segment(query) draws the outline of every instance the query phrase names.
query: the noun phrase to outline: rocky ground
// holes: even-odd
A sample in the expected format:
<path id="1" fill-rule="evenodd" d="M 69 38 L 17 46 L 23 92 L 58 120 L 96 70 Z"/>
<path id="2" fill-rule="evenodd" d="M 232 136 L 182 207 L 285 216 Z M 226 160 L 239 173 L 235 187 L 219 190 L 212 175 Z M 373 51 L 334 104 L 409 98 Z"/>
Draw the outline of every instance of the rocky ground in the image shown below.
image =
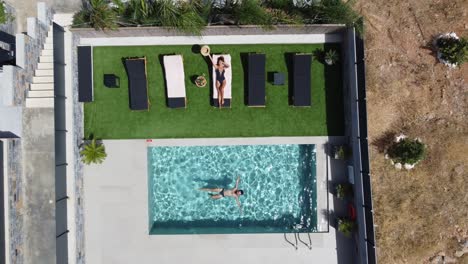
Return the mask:
<path id="1" fill-rule="evenodd" d="M 468 63 L 456 69 L 450 69 L 437 61 L 430 46 L 433 37 L 440 33 L 454 31 L 460 36 L 468 37 L 468 0 L 414 0 L 410 1 L 392 0 L 357 0 L 356 9 L 365 16 L 366 26 L 365 42 L 366 51 L 369 127 L 372 178 L 379 263 L 468 263 L 468 253 L 462 255 L 463 249 L 467 251 L 468 227 L 468 154 L 468 114 L 467 93 Z M 411 171 L 397 171 L 384 156 L 383 151 L 390 141 L 399 133 L 421 138 L 428 146 L 427 159 Z"/>

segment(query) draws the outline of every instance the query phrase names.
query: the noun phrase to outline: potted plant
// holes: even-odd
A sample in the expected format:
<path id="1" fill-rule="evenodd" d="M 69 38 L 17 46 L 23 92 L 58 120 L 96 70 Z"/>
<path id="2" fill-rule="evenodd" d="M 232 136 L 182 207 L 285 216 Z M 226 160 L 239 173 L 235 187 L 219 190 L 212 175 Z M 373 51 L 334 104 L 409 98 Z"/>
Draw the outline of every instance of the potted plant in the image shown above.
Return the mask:
<path id="1" fill-rule="evenodd" d="M 93 138 L 91 141 L 84 145 L 83 150 L 80 151 L 80 155 L 81 155 L 83 163 L 84 163 L 88 165 L 95 163 L 93 164 L 100 164 L 104 161 L 107 156 L 104 145 L 95 141 L 97 140 Z"/>
<path id="2" fill-rule="evenodd" d="M 339 218 L 338 221 L 338 231 L 342 232 L 346 237 L 350 237 L 355 228 L 355 222 L 351 220 L 344 218 Z"/>
<path id="3" fill-rule="evenodd" d="M 333 151 L 332 155 L 334 158 L 335 159 L 339 159 L 343 160 L 347 158 L 348 154 L 348 148 L 344 145 L 336 145 L 338 146 L 333 146 Z"/>
<path id="4" fill-rule="evenodd" d="M 449 33 L 443 34 L 437 37 L 434 41 L 434 45 L 437 51 L 437 56 L 439 60 L 444 64 L 451 67 L 455 67 L 462 64 L 468 60 L 468 40 L 464 38 L 460 38 L 453 32 Z"/>
<path id="5" fill-rule="evenodd" d="M 331 49 L 326 52 L 325 51 L 324 60 L 327 65 L 331 65 L 335 64 L 338 60 L 338 54 L 336 50 L 332 49 Z"/>
<path id="6" fill-rule="evenodd" d="M 347 197 L 352 197 L 353 195 L 353 190 L 351 184 L 345 183 L 340 183 L 342 184 L 337 184 L 335 188 L 337 198 L 343 200 Z"/>
<path id="7" fill-rule="evenodd" d="M 207 82 L 207 81 L 204 74 L 203 74 L 199 76 L 195 79 L 195 82 L 196 86 L 201 88 L 206 86 Z"/>

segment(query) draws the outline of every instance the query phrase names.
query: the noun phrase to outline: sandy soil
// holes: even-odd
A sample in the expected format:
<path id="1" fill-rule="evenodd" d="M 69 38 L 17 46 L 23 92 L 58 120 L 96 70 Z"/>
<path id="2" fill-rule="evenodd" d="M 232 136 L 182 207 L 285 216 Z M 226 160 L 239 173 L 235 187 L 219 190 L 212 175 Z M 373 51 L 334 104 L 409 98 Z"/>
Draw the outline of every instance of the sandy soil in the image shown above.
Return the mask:
<path id="1" fill-rule="evenodd" d="M 468 75 L 468 63 L 457 69 L 451 69 L 437 62 L 429 45 L 436 34 L 453 31 L 460 35 L 468 37 L 468 1 L 464 0 L 359 0 L 356 7 L 366 18 L 366 50 L 369 127 L 372 177 L 379 263 L 429 263 L 436 255 L 445 254 L 449 259 L 459 247 L 460 241 L 467 238 L 468 224 L 468 192 L 467 188 L 468 172 L 468 106 L 467 101 L 468 87 L 466 79 Z M 384 157 L 383 151 L 395 134 L 402 133 L 415 137 L 420 137 L 428 146 L 427 159 L 412 171 L 396 171 Z M 458 263 L 468 263 L 468 257 L 456 259 Z"/>

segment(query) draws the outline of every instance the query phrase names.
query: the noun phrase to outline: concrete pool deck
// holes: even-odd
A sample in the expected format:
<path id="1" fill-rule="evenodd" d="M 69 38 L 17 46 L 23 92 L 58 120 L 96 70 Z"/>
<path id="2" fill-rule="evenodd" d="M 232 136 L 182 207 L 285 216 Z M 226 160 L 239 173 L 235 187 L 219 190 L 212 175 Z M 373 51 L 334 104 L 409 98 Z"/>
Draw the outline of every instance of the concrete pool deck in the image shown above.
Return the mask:
<path id="1" fill-rule="evenodd" d="M 148 200 L 147 147 L 159 145 L 201 145 L 266 144 L 315 144 L 317 152 L 317 182 L 318 189 L 326 190 L 318 192 L 318 213 L 323 219 L 321 228 L 328 228 L 328 212 L 323 212 L 324 207 L 329 206 L 329 210 L 333 210 L 333 199 L 327 190 L 328 181 L 329 163 L 326 154 L 326 143 L 332 138 L 326 137 L 283 137 L 279 138 L 251 138 L 191 139 L 134 140 L 103 140 L 108 156 L 103 164 L 84 167 L 84 200 L 85 258 L 87 263 L 181 263 L 204 263 L 223 260 L 223 263 L 288 263 L 309 263 L 315 259 L 322 263 L 337 263 L 336 237 L 334 228 L 330 227 L 329 232 L 319 233 L 311 233 L 312 251 L 298 241 L 299 250 L 295 249 L 289 242 L 295 243 L 294 234 L 268 234 L 234 234 L 212 235 L 149 235 L 148 216 Z M 301 240 L 308 242 L 307 234 L 300 234 Z M 345 140 L 340 137 L 333 137 L 333 142 Z"/>

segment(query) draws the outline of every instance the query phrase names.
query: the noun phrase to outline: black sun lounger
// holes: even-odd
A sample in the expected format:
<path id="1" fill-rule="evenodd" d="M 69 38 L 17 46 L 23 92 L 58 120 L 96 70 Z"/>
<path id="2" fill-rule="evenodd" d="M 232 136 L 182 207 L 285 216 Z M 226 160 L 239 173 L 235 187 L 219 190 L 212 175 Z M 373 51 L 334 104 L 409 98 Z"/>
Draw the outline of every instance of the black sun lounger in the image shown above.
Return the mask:
<path id="1" fill-rule="evenodd" d="M 266 72 L 265 68 L 266 60 L 265 54 L 248 54 L 247 63 L 248 71 L 247 75 L 248 93 L 248 106 L 255 107 L 261 107 L 265 106 L 266 96 L 265 92 L 266 76 Z"/>
<path id="2" fill-rule="evenodd" d="M 312 56 L 309 54 L 293 54 L 292 64 L 293 72 L 292 78 L 293 92 L 293 106 L 311 106 L 311 66 Z"/>
<path id="3" fill-rule="evenodd" d="M 146 67 L 146 58 L 144 57 L 142 58 L 133 58 L 125 59 L 125 66 L 128 77 L 129 101 L 129 106 L 131 110 L 149 110 L 149 103 L 147 86 Z"/>
<path id="4" fill-rule="evenodd" d="M 78 65 L 78 102 L 93 102 L 93 80 L 92 57 L 92 48 L 89 46 L 79 46 L 77 51 Z"/>

